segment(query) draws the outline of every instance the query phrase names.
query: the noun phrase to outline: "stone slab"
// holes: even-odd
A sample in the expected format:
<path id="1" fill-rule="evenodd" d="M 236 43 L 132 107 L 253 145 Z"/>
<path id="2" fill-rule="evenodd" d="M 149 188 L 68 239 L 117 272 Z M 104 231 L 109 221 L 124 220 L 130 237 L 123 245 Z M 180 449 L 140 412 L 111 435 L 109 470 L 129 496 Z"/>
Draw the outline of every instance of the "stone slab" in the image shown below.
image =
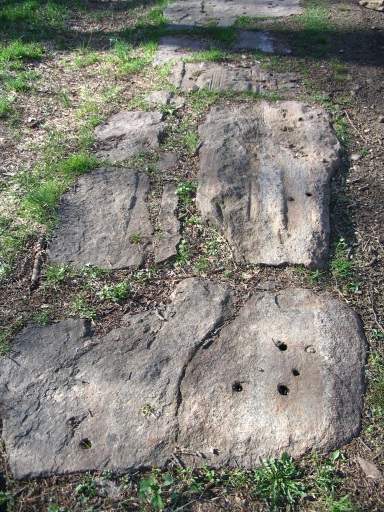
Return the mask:
<path id="1" fill-rule="evenodd" d="M 384 12 L 384 0 L 360 0 L 359 3 L 360 5 L 369 9 L 376 10 L 380 12 Z"/>
<path id="2" fill-rule="evenodd" d="M 177 254 L 177 246 L 181 239 L 180 232 L 180 223 L 177 217 L 178 197 L 176 193 L 177 186 L 172 183 L 166 183 L 164 187 L 162 197 L 158 223 L 159 232 L 157 237 L 157 242 L 155 246 L 155 263 L 159 263 L 169 259 Z"/>
<path id="3" fill-rule="evenodd" d="M 159 112 L 124 111 L 110 117 L 106 122 L 95 129 L 98 156 L 111 162 L 119 162 L 127 159 L 141 152 L 153 149 L 157 149 L 159 145 L 159 141 L 164 129 L 163 118 L 163 114 Z"/>
<path id="4" fill-rule="evenodd" d="M 74 188 L 62 197 L 59 212 L 59 221 L 49 245 L 48 252 L 49 260 L 54 263 L 69 263 L 78 267 L 90 264 L 109 269 L 139 267 L 150 250 L 153 230 L 149 218 L 146 202 L 149 186 L 149 181 L 146 175 L 127 169 L 111 169 L 99 169 L 81 177 Z M 139 244 L 131 237 L 135 235 L 140 235 Z"/>
<path id="5" fill-rule="evenodd" d="M 215 24 L 218 26 L 230 26 L 234 24 L 239 17 L 284 17 L 296 14 L 301 14 L 302 10 L 299 0 L 243 0 L 239 1 L 227 0 L 179 0 L 170 3 L 164 12 L 165 18 L 175 27 L 183 28 L 187 26 L 205 26 Z"/>
<path id="6" fill-rule="evenodd" d="M 240 309 L 237 316 L 228 287 L 193 277 L 178 284 L 164 313 L 164 320 L 150 311 L 124 317 L 120 326 L 101 337 L 93 336 L 85 322 L 72 319 L 49 326 L 28 326 L 14 339 L 11 356 L 0 360 L 0 396 L 3 421 L 3 436 L 12 472 L 17 479 L 90 470 L 107 470 L 118 471 L 165 464 L 175 452 L 189 464 L 192 455 L 194 465 L 230 465 L 250 468 L 259 463 L 259 458 L 279 456 L 283 450 L 297 456 L 311 449 L 330 450 L 348 441 L 359 432 L 362 406 L 365 342 L 357 316 L 344 304 L 327 295 L 316 295 L 309 290 L 293 289 L 277 292 L 256 292 Z"/>
<path id="7" fill-rule="evenodd" d="M 262 70 L 259 65 L 245 66 L 229 63 L 202 62 L 198 63 L 178 62 L 173 69 L 170 78 L 171 83 L 182 90 L 187 92 L 205 89 L 216 91 L 223 91 L 230 90 L 240 92 L 247 92 L 260 93 L 266 91 L 273 91 L 281 89 L 293 88 L 297 86 L 297 79 L 295 75 L 291 73 L 283 74 L 276 74 Z"/>
<path id="8" fill-rule="evenodd" d="M 199 131 L 201 143 L 200 150 L 200 168 L 196 202 L 203 218 L 220 229 L 231 245 L 237 260 L 254 264 L 280 265 L 285 264 L 301 264 L 311 267 L 322 267 L 326 263 L 329 246 L 329 224 L 330 178 L 340 162 L 339 158 L 340 146 L 331 128 L 328 115 L 322 108 L 309 106 L 295 101 L 268 103 L 264 101 L 235 107 L 214 107 Z"/>
<path id="9" fill-rule="evenodd" d="M 167 63 L 167 62 L 180 60 L 191 55 L 192 53 L 209 49 L 209 44 L 203 40 L 184 35 L 177 35 L 173 36 L 164 36 L 160 38 L 157 52 L 154 61 L 154 65 L 158 66 Z"/>

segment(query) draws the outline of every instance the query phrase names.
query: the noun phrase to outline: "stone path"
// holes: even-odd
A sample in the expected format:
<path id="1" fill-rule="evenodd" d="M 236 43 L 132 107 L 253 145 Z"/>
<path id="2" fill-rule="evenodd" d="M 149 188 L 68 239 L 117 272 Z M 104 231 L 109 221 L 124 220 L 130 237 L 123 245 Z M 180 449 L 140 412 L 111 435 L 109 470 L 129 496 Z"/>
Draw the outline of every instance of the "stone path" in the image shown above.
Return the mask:
<path id="1" fill-rule="evenodd" d="M 124 315 L 120 325 L 103 336 L 95 335 L 86 321 L 71 318 L 46 327 L 29 325 L 14 339 L 12 355 L 0 361 L 0 382 L 3 416 L 3 435 L 14 477 L 21 478 L 97 469 L 123 470 L 167 463 L 175 453 L 188 465 L 227 465 L 253 467 L 261 458 L 278 456 L 285 450 L 297 457 L 311 449 L 330 450 L 350 440 L 359 431 L 364 384 L 365 340 L 358 317 L 340 300 L 304 289 L 269 290 L 260 288 L 238 307 L 231 287 L 203 278 L 180 279 L 165 311 Z M 340 147 L 324 109 L 295 101 L 237 103 L 235 107 L 225 101 L 212 108 L 199 128 L 197 209 L 203 221 L 215 225 L 228 242 L 238 263 L 273 265 L 302 264 L 312 268 L 324 267 L 328 259 L 330 179 L 339 166 Z M 170 260 L 176 255 L 182 230 L 174 170 L 178 163 L 175 153 L 161 153 L 160 142 L 168 124 L 159 107 L 183 108 L 186 93 L 203 90 L 261 93 L 296 88 L 294 75 L 266 73 L 256 65 L 181 61 L 192 50 L 208 49 L 207 43 L 187 36 L 162 39 L 156 64 L 173 61 L 170 83 L 176 91 L 154 91 L 145 98 L 152 111 L 125 111 L 116 114 L 95 130 L 97 154 L 104 160 L 104 167 L 79 178 L 75 186 L 62 198 L 58 224 L 47 249 L 50 262 L 82 266 L 90 264 L 109 269 L 133 269 Z M 215 20 L 222 27 L 233 23 L 238 16 L 287 16 L 301 11 L 298 0 L 255 1 L 190 0 L 171 3 L 165 14 L 174 25 L 200 25 Z M 154 217 L 149 202 L 153 184 L 144 169 L 133 168 L 130 159 L 149 150 L 158 154 L 158 172 L 164 174 L 158 211 Z M 261 35 L 242 35 L 244 45 L 256 44 Z"/>
<path id="2" fill-rule="evenodd" d="M 8 412 L 3 431 L 13 473 L 18 478 L 96 469 L 120 470 L 152 465 L 163 465 L 175 454 L 195 465 L 236 465 L 251 467 L 258 463 L 260 457 L 278 456 L 284 449 L 297 456 L 310 448 L 329 450 L 349 440 L 359 430 L 363 388 L 364 340 L 358 318 L 343 304 L 326 295 L 318 296 L 308 290 L 290 289 L 280 292 L 259 292 L 254 294 L 236 314 L 228 287 L 198 279 L 186 279 L 177 286 L 162 320 L 151 312 L 125 316 L 120 327 L 101 337 L 94 337 L 83 320 L 69 320 L 47 327 L 28 326 L 14 341 L 14 356 L 1 363 L 0 383 Z"/>

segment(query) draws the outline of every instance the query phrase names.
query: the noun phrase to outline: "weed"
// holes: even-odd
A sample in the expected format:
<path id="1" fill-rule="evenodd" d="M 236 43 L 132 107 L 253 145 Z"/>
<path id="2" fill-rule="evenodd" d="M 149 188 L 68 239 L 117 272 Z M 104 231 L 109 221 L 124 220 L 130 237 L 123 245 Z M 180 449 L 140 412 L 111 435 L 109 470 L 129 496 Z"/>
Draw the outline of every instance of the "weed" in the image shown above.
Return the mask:
<path id="1" fill-rule="evenodd" d="M 4 96 L 0 96 L 0 119 L 8 117 L 12 111 L 11 102 L 8 98 Z"/>
<path id="2" fill-rule="evenodd" d="M 182 142 L 185 147 L 190 155 L 194 155 L 195 154 L 199 144 L 199 140 L 197 132 L 194 130 L 190 129 L 186 131 L 185 131 L 182 138 Z"/>
<path id="3" fill-rule="evenodd" d="M 142 235 L 139 233 L 133 233 L 129 238 L 130 243 L 133 244 L 137 245 L 141 243 L 142 243 Z"/>
<path id="4" fill-rule="evenodd" d="M 76 486 L 75 490 L 76 494 L 80 496 L 80 498 L 85 502 L 89 500 L 87 499 L 93 498 L 97 496 L 97 488 L 96 483 L 92 478 L 90 475 L 86 475 L 82 480 L 81 483 Z"/>
<path id="5" fill-rule="evenodd" d="M 107 300 L 116 303 L 122 302 L 128 298 L 131 292 L 131 284 L 127 281 L 123 281 L 116 284 L 110 285 L 106 285 L 97 293 L 98 297 L 102 300 Z"/>
<path id="6" fill-rule="evenodd" d="M 0 329 L 0 356 L 7 355 L 10 351 L 10 346 L 9 341 L 11 333 L 10 333 L 9 329 Z"/>
<path id="7" fill-rule="evenodd" d="M 346 147 L 348 146 L 350 142 L 350 138 L 349 127 L 347 122 L 345 118 L 341 116 L 336 116 L 333 121 L 333 126 L 337 137 L 342 145 Z"/>
<path id="8" fill-rule="evenodd" d="M 68 108 L 71 107 L 72 103 L 70 97 L 68 93 L 64 88 L 57 93 L 57 97 L 60 103 L 64 108 Z"/>
<path id="9" fill-rule="evenodd" d="M 301 472 L 298 468 L 293 460 L 288 454 L 284 453 L 280 459 L 272 459 L 264 461 L 261 467 L 254 471 L 255 494 L 268 503 L 272 510 L 276 510 L 280 507 L 288 506 L 293 507 L 297 501 L 305 495 L 305 488 L 304 484 L 300 482 Z"/>
<path id="10" fill-rule="evenodd" d="M 49 325 L 51 322 L 51 316 L 49 311 L 42 311 L 33 315 L 33 320 L 40 325 L 43 326 Z"/>
<path id="11" fill-rule="evenodd" d="M 179 244 L 178 247 L 176 258 L 176 265 L 179 266 L 185 265 L 189 262 L 190 258 L 190 251 L 188 243 L 185 239 L 182 239 Z"/>
<path id="12" fill-rule="evenodd" d="M 44 272 L 44 278 L 47 285 L 55 288 L 66 280 L 73 275 L 73 269 L 68 265 L 62 265 L 52 264 L 47 266 Z"/>
<path id="13" fill-rule="evenodd" d="M 151 404 L 147 403 L 141 408 L 141 412 L 144 417 L 148 417 L 156 414 L 156 413 L 155 409 Z"/>
<path id="14" fill-rule="evenodd" d="M 188 62 L 202 62 L 200 61 L 207 62 L 207 61 L 214 62 L 220 62 L 224 61 L 227 57 L 227 53 L 220 49 L 213 49 L 196 52 L 192 55 L 190 57 L 186 57 L 184 60 Z"/>
<path id="15" fill-rule="evenodd" d="M 199 257 L 195 263 L 195 268 L 198 272 L 202 272 L 202 273 L 206 272 L 209 268 L 210 264 L 208 259 L 206 257 L 202 256 L 200 257 Z"/>
<path id="16" fill-rule="evenodd" d="M 16 40 L 7 45 L 0 46 L 0 64 L 9 63 L 16 63 L 24 61 L 39 60 L 42 58 L 44 51 L 42 45 L 38 43 L 27 43 L 20 40 Z M 1 14 L 0 17 L 1 20 Z"/>
<path id="17" fill-rule="evenodd" d="M 327 508 L 329 512 L 357 512 L 356 508 L 349 497 L 349 496 L 346 495 L 338 499 L 332 497 L 328 498 L 324 501 L 326 501 Z"/>
<path id="18" fill-rule="evenodd" d="M 75 67 L 78 68 L 83 68 L 88 67 L 97 63 L 100 62 L 100 56 L 97 52 L 86 50 L 88 49 L 83 49 L 79 54 L 78 56 L 74 58 L 73 62 Z"/>
<path id="19" fill-rule="evenodd" d="M 169 473 L 162 474 L 158 469 L 154 469 L 150 475 L 146 478 L 141 478 L 139 485 L 139 496 L 142 502 L 151 506 L 153 510 L 158 511 L 164 510 L 165 506 L 163 495 L 165 489 L 170 487 L 173 483 L 173 476 Z"/>
<path id="20" fill-rule="evenodd" d="M 74 299 L 71 305 L 71 310 L 74 315 L 78 315 L 82 318 L 92 320 L 96 319 L 96 310 L 92 306 L 88 304 L 87 300 L 83 296 L 79 295 L 74 298 Z"/>
<path id="21" fill-rule="evenodd" d="M 316 271 L 308 271 L 308 279 L 311 284 L 315 284 L 319 282 L 324 278 L 325 274 L 325 273 L 319 270 L 314 270 Z"/>
<path id="22" fill-rule="evenodd" d="M 195 195 L 197 187 L 196 183 L 195 183 L 191 181 L 182 181 L 178 186 L 176 190 L 176 193 L 182 206 L 186 207 L 192 203 L 194 195 Z"/>
<path id="23" fill-rule="evenodd" d="M 43 224 L 49 224 L 55 215 L 58 202 L 66 187 L 64 183 L 55 178 L 50 178 L 43 182 L 26 195 L 21 204 L 21 212 L 23 216 Z"/>
<path id="24" fill-rule="evenodd" d="M 191 92 L 189 95 L 190 105 L 192 110 L 198 114 L 203 112 L 215 103 L 220 97 L 220 92 L 207 89 L 204 88 L 199 90 Z"/>
<path id="25" fill-rule="evenodd" d="M 372 328 L 372 334 L 371 334 L 373 339 L 379 341 L 384 340 L 384 333 L 382 330 L 374 328 L 373 330 Z"/>
<path id="26" fill-rule="evenodd" d="M 353 273 L 353 263 L 348 257 L 348 246 L 344 238 L 340 238 L 336 244 L 334 252 L 334 256 L 331 262 L 330 267 L 332 275 L 336 279 L 343 279 L 345 280 L 351 277 Z"/>
<path id="27" fill-rule="evenodd" d="M 342 457 L 341 452 L 337 450 L 331 454 L 330 457 L 320 464 L 318 462 L 318 458 L 316 454 L 314 455 L 313 460 L 316 467 L 314 478 L 314 482 L 317 489 L 323 494 L 330 495 L 334 495 L 335 492 L 340 482 L 340 479 L 337 475 L 336 467 L 335 466 L 335 462 Z"/>

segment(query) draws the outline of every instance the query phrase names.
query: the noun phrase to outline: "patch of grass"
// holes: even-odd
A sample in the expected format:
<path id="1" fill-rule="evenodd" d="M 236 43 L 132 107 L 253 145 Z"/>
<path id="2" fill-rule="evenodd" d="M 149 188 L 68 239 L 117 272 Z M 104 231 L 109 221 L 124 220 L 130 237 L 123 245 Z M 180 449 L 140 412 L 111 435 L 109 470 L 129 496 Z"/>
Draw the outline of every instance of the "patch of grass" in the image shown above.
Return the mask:
<path id="1" fill-rule="evenodd" d="M 207 89 L 202 89 L 191 92 L 188 97 L 190 104 L 191 109 L 195 112 L 199 113 L 203 112 L 215 103 L 221 96 L 220 92 Z"/>
<path id="2" fill-rule="evenodd" d="M 127 299 L 131 292 L 131 284 L 127 281 L 123 281 L 112 285 L 106 285 L 96 294 L 101 300 L 110 301 L 115 303 L 119 303 Z"/>
<path id="3" fill-rule="evenodd" d="M 7 355 L 10 351 L 10 346 L 9 342 L 10 338 L 10 331 L 7 329 L 0 329 L 0 356 Z"/>
<path id="4" fill-rule="evenodd" d="M 350 140 L 349 126 L 347 122 L 347 121 L 343 116 L 337 115 L 336 115 L 333 120 L 333 126 L 337 137 L 341 144 L 345 147 L 349 146 Z"/>
<path id="5" fill-rule="evenodd" d="M 348 256 L 348 246 L 344 238 L 340 238 L 337 242 L 335 246 L 333 259 L 331 260 L 330 267 L 331 272 L 334 278 L 339 279 L 346 280 L 351 278 L 353 274 L 353 262 Z"/>
<path id="6" fill-rule="evenodd" d="M 79 69 L 88 67 L 100 62 L 101 58 L 100 54 L 94 51 L 91 51 L 87 49 L 82 49 L 79 53 L 73 60 L 73 65 L 77 68 Z"/>
<path id="7" fill-rule="evenodd" d="M 75 177 L 88 172 L 95 168 L 99 165 L 98 159 L 94 156 L 90 154 L 83 152 L 78 152 L 80 153 L 75 153 L 59 162 L 57 166 L 57 171 L 65 176 Z"/>
<path id="8" fill-rule="evenodd" d="M 55 218 L 57 205 L 61 196 L 67 187 L 66 184 L 56 178 L 50 178 L 38 185 L 26 195 L 21 204 L 21 213 L 24 218 L 33 220 L 41 224 L 49 225 L 53 220 Z"/>
<path id="9" fill-rule="evenodd" d="M 329 512 L 358 512 L 358 510 L 352 502 L 349 496 L 344 496 L 340 498 L 329 497 L 325 501 L 326 505 Z"/>
<path id="10" fill-rule="evenodd" d="M 329 65 L 331 70 L 333 74 L 333 77 L 335 81 L 342 82 L 348 79 L 348 69 L 346 65 L 338 59 L 334 59 L 330 61 Z"/>
<path id="11" fill-rule="evenodd" d="M 198 136 L 197 131 L 196 131 L 192 129 L 185 129 L 187 130 L 183 131 L 182 138 L 182 143 L 184 147 L 185 147 L 190 155 L 194 155 L 196 152 L 199 144 L 199 140 Z"/>
<path id="12" fill-rule="evenodd" d="M 280 459 L 272 459 L 264 461 L 261 467 L 254 471 L 255 494 L 269 504 L 272 510 L 277 510 L 282 507 L 292 507 L 297 503 L 299 499 L 305 496 L 305 485 L 300 481 L 302 474 L 292 458 L 288 454 L 284 453 Z"/>
<path id="13" fill-rule="evenodd" d="M 152 62 L 155 53 L 157 49 L 157 41 L 148 41 L 139 45 L 136 49 L 130 44 L 124 41 L 116 41 L 113 48 L 112 62 L 116 65 L 118 74 L 123 75 L 127 75 L 140 72 L 141 70 Z"/>
<path id="14" fill-rule="evenodd" d="M 4 96 L 0 96 L 0 119 L 4 119 L 10 115 L 12 111 L 12 104 L 10 99 Z"/>
<path id="15" fill-rule="evenodd" d="M 96 320 L 96 312 L 95 308 L 91 306 L 85 298 L 81 295 L 77 295 L 74 299 L 71 304 L 71 310 L 73 315 L 77 315 L 81 318 L 92 320 Z"/>
<path id="16" fill-rule="evenodd" d="M 237 34 L 236 27 L 222 27 L 211 25 L 203 28 L 194 28 L 191 32 L 198 37 L 205 37 L 213 40 L 227 47 L 231 46 L 234 42 L 236 38 Z"/>
<path id="17" fill-rule="evenodd" d="M 0 65 L 2 66 L 6 63 L 11 63 L 12 65 L 17 67 L 17 64 L 22 62 L 34 60 L 39 60 L 43 57 L 44 51 L 43 46 L 39 43 L 30 43 L 24 42 L 20 40 L 17 40 L 12 42 L 7 45 L 0 46 Z M 1 13 L 0 18 L 1 20 Z"/>
<path id="18" fill-rule="evenodd" d="M 187 62 L 208 62 L 206 61 L 215 62 L 221 62 L 226 59 L 228 55 L 224 50 L 218 49 L 213 48 L 213 49 L 195 52 L 190 56 L 183 59 Z"/>
<path id="19" fill-rule="evenodd" d="M 139 496 L 142 503 L 150 506 L 155 511 L 160 511 L 164 510 L 165 506 L 164 498 L 163 497 L 164 489 L 169 488 L 173 483 L 173 476 L 169 473 L 162 473 L 158 470 L 154 469 L 149 476 L 140 480 L 139 485 Z"/>
<path id="20" fill-rule="evenodd" d="M 369 366 L 368 364 L 370 378 L 369 383 L 369 388 L 367 396 L 367 401 L 371 410 L 373 417 L 382 421 L 384 420 L 384 356 L 379 352 L 373 352 L 369 358 Z"/>
<path id="21" fill-rule="evenodd" d="M 303 13 L 300 17 L 300 29 L 295 36 L 295 40 L 293 42 L 299 54 L 306 55 L 321 56 L 326 52 L 329 45 L 329 39 L 328 35 L 332 28 L 331 24 L 328 17 L 329 12 L 326 0 L 313 0 L 308 2 Z"/>
<path id="22" fill-rule="evenodd" d="M 42 326 L 46 326 L 50 324 L 51 322 L 51 316 L 50 311 L 46 310 L 35 313 L 32 317 L 33 321 Z"/>
<path id="23" fill-rule="evenodd" d="M 141 243 L 142 241 L 142 235 L 139 233 L 134 233 L 130 236 L 129 240 L 131 244 L 137 245 Z"/>

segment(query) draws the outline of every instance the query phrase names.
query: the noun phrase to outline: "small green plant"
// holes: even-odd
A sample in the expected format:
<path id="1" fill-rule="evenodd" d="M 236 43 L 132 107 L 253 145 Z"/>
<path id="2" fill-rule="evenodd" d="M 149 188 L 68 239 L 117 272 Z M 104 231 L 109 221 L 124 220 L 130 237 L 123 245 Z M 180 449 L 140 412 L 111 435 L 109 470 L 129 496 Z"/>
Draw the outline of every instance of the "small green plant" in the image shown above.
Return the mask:
<path id="1" fill-rule="evenodd" d="M 384 420 L 384 356 L 378 351 L 372 353 L 369 358 L 369 367 L 370 380 L 367 398 L 367 402 L 371 410 L 373 417 L 380 420 Z"/>
<path id="2" fill-rule="evenodd" d="M 141 478 L 139 485 L 139 497 L 142 502 L 151 506 L 154 511 L 164 511 L 165 505 L 163 494 L 165 489 L 169 488 L 173 483 L 173 476 L 169 473 L 161 474 L 160 470 L 154 469 L 150 475 L 146 478 Z"/>
<path id="3" fill-rule="evenodd" d="M 206 272 L 209 268 L 210 262 L 209 264 L 209 260 L 206 257 L 202 256 L 198 258 L 195 263 L 195 268 L 198 272 L 202 272 L 202 273 Z"/>
<path id="4" fill-rule="evenodd" d="M 38 222 L 42 224 L 48 224 L 51 222 L 55 215 L 58 202 L 66 187 L 62 181 L 60 181 L 56 178 L 50 178 L 38 185 L 27 194 L 23 200 L 21 206 L 21 211 L 24 217 Z"/>
<path id="5" fill-rule="evenodd" d="M 279 507 L 293 507 L 299 499 L 305 496 L 305 486 L 300 480 L 302 474 L 292 458 L 288 454 L 284 453 L 280 459 L 270 459 L 263 462 L 262 466 L 254 471 L 255 494 L 269 504 L 272 510 L 278 510 Z"/>
<path id="6" fill-rule="evenodd" d="M 316 487 L 320 492 L 321 494 L 330 495 L 334 495 L 335 492 L 340 482 L 340 478 L 337 476 L 337 472 L 335 464 L 336 461 L 342 458 L 341 450 L 336 450 L 323 462 L 319 464 L 318 458 L 316 454 L 314 454 L 314 462 L 316 469 L 314 477 L 314 482 Z"/>
<path id="7" fill-rule="evenodd" d="M 127 299 L 131 292 L 131 284 L 127 281 L 123 281 L 116 284 L 110 285 L 106 285 L 97 293 L 98 297 L 102 300 L 113 301 L 111 302 L 117 303 L 121 302 Z"/>
<path id="8" fill-rule="evenodd" d="M 353 274 L 353 262 L 348 257 L 348 246 L 344 238 L 340 238 L 336 244 L 334 252 L 334 256 L 331 262 L 330 266 L 331 272 L 334 278 L 339 279 L 343 279 L 345 280 L 351 278 Z"/>
<path id="9" fill-rule="evenodd" d="M 333 120 L 333 125 L 336 135 L 340 142 L 343 146 L 347 147 L 350 142 L 350 136 L 349 127 L 347 122 L 345 118 L 339 115 L 337 115 Z"/>
<path id="10" fill-rule="evenodd" d="M 325 501 L 327 506 L 327 510 L 330 512 L 357 512 L 357 509 L 352 502 L 350 498 L 347 495 L 337 499 L 333 497 L 328 498 L 327 497 Z"/>
<path id="11" fill-rule="evenodd" d="M 182 138 L 183 145 L 185 146 L 187 150 L 190 155 L 194 155 L 195 154 L 199 144 L 199 140 L 197 132 L 191 129 L 190 129 L 186 131 L 185 131 Z"/>
<path id="12" fill-rule="evenodd" d="M 96 483 L 92 478 L 90 475 L 86 475 L 82 480 L 81 483 L 76 486 L 75 491 L 75 492 L 82 500 L 84 502 L 88 501 L 88 500 L 97 496 L 97 488 Z"/>
<path id="13" fill-rule="evenodd" d="M 177 253 L 176 258 L 176 265 L 179 266 L 187 265 L 190 259 L 190 251 L 188 243 L 185 239 L 182 239 L 179 244 Z"/>
<path id="14" fill-rule="evenodd" d="M 78 315 L 82 318 L 92 320 L 96 319 L 96 312 L 95 308 L 91 306 L 83 296 L 79 295 L 74 298 L 74 299 L 71 305 L 71 310 L 74 315 Z"/>
<path id="15" fill-rule="evenodd" d="M 325 273 L 319 270 L 314 270 L 316 271 L 309 271 L 308 274 L 308 279 L 311 284 L 316 284 L 322 280 L 324 278 L 325 274 Z"/>
<path id="16" fill-rule="evenodd" d="M 196 183 L 195 183 L 191 181 L 184 181 L 179 184 L 176 190 L 176 194 L 178 195 L 179 200 L 184 207 L 189 205 L 192 203 L 193 197 L 196 192 L 197 187 Z"/>
<path id="17" fill-rule="evenodd" d="M 83 152 L 73 154 L 67 158 L 62 160 L 58 165 L 58 171 L 67 176 L 71 176 L 75 177 L 85 173 L 93 169 L 98 166 L 98 158 Z"/>
<path id="18" fill-rule="evenodd" d="M 51 264 L 45 268 L 44 277 L 46 285 L 50 286 L 54 288 L 61 284 L 73 275 L 73 269 L 69 265 L 65 265 Z"/>
<path id="19" fill-rule="evenodd" d="M 133 233 L 129 238 L 130 243 L 133 244 L 137 245 L 141 243 L 142 241 L 142 235 L 139 233 Z"/>
<path id="20" fill-rule="evenodd" d="M 4 96 L 0 96 L 0 119 L 3 119 L 9 116 L 12 111 L 11 101 L 6 97 Z"/>

